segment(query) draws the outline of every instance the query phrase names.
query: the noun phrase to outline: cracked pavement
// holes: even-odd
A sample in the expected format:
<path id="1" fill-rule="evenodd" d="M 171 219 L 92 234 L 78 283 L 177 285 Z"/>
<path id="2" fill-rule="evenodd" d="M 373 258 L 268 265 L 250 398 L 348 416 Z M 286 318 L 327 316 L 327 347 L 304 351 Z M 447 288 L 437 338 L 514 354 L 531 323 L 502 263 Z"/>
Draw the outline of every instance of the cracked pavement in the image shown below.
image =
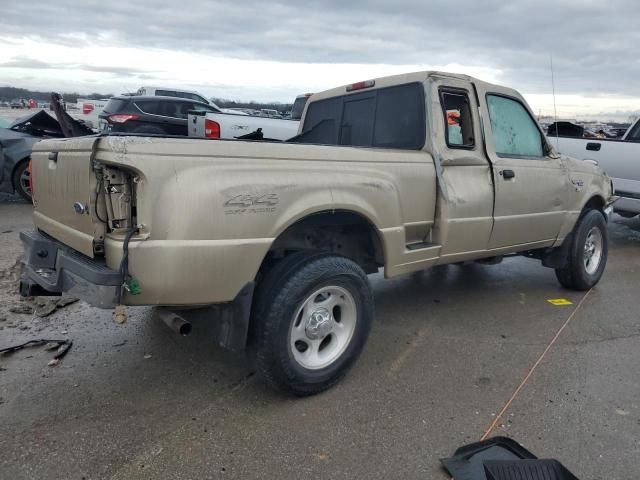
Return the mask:
<path id="1" fill-rule="evenodd" d="M 312 398 L 296 399 L 280 396 L 258 382 L 244 359 L 215 347 L 207 322 L 198 322 L 189 337 L 179 337 L 153 318 L 149 308 L 131 308 L 128 325 L 115 325 L 110 312 L 94 309 L 81 302 L 63 307 L 45 318 L 8 312 L 10 307 L 21 303 L 13 288 L 11 268 L 21 251 L 17 232 L 30 228 L 30 206 L 6 196 L 0 198 L 0 348 L 40 337 L 71 338 L 75 345 L 57 367 L 46 366 L 53 354 L 38 346 L 0 359 L 0 479 L 65 478 L 71 479 L 344 478 L 448 478 L 437 461 L 467 443 L 478 440 L 585 293 L 562 290 L 551 271 L 526 258 L 511 258 L 498 265 L 454 265 L 386 280 L 379 274 L 373 276 L 377 318 L 365 352 L 348 376 L 332 390 Z M 603 280 L 589 295 L 492 432 L 514 438 L 538 456 L 558 458 L 580 479 L 626 479 L 640 477 L 640 322 L 637 305 L 640 288 L 640 220 L 615 217 L 610 227 L 610 258 Z M 553 307 L 546 300 L 567 297 L 574 305 Z"/>

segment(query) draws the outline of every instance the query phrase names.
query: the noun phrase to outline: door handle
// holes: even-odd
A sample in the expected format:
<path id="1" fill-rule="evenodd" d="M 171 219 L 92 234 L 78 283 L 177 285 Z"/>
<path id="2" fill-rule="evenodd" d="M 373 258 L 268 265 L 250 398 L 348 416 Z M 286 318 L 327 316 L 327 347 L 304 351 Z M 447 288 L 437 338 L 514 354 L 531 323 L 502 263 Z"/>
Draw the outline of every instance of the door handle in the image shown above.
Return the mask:
<path id="1" fill-rule="evenodd" d="M 515 177 L 515 173 L 514 171 L 510 169 L 505 169 L 507 170 L 502 170 L 498 173 L 506 180 L 511 179 Z"/>
<path id="2" fill-rule="evenodd" d="M 595 151 L 600 151 L 602 145 L 600 144 L 602 143 L 592 142 L 588 142 L 586 146 L 586 150 Z"/>

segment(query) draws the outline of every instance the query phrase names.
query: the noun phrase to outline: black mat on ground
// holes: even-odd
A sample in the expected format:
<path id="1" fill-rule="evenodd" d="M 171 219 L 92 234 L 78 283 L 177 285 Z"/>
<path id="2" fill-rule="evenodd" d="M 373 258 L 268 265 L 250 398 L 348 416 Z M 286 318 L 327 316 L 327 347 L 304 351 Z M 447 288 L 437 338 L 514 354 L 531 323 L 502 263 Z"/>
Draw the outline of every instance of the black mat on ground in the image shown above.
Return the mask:
<path id="1" fill-rule="evenodd" d="M 513 440 L 505 437 L 494 437 L 487 440 L 467 445 L 456 450 L 453 456 L 449 458 L 441 459 L 443 466 L 455 480 L 579 480 L 559 462 L 553 459 L 539 459 L 533 454 Z"/>

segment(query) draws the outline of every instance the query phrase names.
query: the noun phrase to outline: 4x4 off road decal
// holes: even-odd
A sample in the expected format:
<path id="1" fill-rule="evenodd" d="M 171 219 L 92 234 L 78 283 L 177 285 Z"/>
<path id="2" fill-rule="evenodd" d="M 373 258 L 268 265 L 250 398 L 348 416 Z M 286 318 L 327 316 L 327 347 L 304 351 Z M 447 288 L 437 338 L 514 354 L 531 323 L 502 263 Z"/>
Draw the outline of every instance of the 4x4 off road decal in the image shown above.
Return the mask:
<path id="1" fill-rule="evenodd" d="M 241 194 L 235 195 L 230 198 L 224 203 L 225 213 L 228 214 L 255 213 L 265 213 L 274 212 L 279 201 L 278 195 L 274 193 L 266 193 L 264 194 Z"/>

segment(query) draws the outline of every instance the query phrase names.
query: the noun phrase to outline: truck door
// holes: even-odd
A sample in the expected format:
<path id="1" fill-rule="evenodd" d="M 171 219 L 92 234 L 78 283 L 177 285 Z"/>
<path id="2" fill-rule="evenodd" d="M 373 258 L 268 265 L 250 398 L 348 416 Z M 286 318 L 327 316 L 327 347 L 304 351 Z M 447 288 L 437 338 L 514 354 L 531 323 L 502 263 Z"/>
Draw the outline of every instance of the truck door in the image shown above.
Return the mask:
<path id="1" fill-rule="evenodd" d="M 463 80 L 442 75 L 432 75 L 429 108 L 432 137 L 432 146 L 434 157 L 438 159 L 441 169 L 436 216 L 436 228 L 434 242 L 442 245 L 441 262 L 470 259 L 480 256 L 487 248 L 493 224 L 493 188 L 491 176 L 491 165 L 483 151 L 480 121 L 475 94 L 471 83 Z"/>
<path id="2" fill-rule="evenodd" d="M 486 152 L 492 164 L 495 194 L 494 225 L 489 244 L 489 249 L 528 244 L 540 247 L 554 242 L 566 216 L 568 173 L 560 159 L 549 156 L 550 150 L 543 134 L 524 100 L 511 90 L 480 84 L 477 88 L 480 100 L 484 131 Z"/>

